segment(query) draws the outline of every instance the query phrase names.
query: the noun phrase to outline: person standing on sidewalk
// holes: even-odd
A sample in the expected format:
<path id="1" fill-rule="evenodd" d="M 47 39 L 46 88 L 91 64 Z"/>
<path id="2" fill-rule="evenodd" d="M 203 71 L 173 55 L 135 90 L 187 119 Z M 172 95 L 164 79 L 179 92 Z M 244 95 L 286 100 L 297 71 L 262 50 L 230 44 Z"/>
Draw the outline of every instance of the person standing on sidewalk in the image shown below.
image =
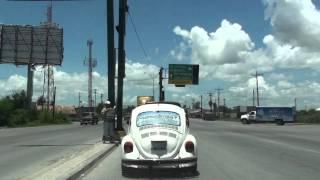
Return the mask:
<path id="1" fill-rule="evenodd" d="M 116 109 L 112 108 L 110 101 L 106 101 L 104 104 L 104 106 L 101 112 L 104 121 L 103 126 L 103 135 L 102 140 L 104 144 L 106 140 L 112 142 L 114 138 L 114 130 L 115 114 L 115 110 Z"/>

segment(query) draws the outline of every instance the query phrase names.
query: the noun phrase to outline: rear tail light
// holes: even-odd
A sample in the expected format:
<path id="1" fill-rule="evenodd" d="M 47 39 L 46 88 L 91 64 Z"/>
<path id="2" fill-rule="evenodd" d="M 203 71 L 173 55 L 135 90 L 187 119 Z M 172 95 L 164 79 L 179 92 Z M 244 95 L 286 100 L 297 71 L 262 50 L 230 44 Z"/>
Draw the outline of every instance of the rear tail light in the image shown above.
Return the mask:
<path id="1" fill-rule="evenodd" d="M 132 142 L 126 142 L 124 145 L 124 151 L 125 153 L 129 153 L 133 151 L 133 146 Z"/>
<path id="2" fill-rule="evenodd" d="M 194 152 L 194 146 L 193 142 L 189 141 L 188 140 L 185 144 L 185 147 L 186 151 L 192 153 L 190 152 Z"/>

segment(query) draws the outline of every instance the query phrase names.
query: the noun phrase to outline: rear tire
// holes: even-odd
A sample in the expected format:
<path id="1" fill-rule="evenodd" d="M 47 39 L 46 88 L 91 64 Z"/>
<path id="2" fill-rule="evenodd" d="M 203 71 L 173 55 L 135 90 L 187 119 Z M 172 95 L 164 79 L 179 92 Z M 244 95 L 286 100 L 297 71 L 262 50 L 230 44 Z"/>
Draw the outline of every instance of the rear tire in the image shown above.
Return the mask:
<path id="1" fill-rule="evenodd" d="M 247 119 L 242 119 L 241 122 L 242 120 L 242 124 L 250 124 L 250 121 Z"/>
<path id="2" fill-rule="evenodd" d="M 281 119 L 277 119 L 279 120 L 276 120 L 276 124 L 280 126 L 282 126 L 286 123 Z"/>

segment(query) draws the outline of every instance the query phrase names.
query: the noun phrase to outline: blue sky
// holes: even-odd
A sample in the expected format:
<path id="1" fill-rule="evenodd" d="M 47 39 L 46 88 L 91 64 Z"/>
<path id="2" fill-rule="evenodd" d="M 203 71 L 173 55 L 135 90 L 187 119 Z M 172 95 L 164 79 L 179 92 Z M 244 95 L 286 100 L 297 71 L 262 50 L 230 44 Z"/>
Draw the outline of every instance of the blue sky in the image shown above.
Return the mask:
<path id="1" fill-rule="evenodd" d="M 266 99 L 272 99 L 265 102 L 280 105 L 290 105 L 291 99 L 279 93 L 281 84 L 286 84 L 291 90 L 295 86 L 296 91 L 291 91 L 292 96 L 299 96 L 303 105 L 308 104 L 315 106 L 320 106 L 319 102 L 311 102 L 312 97 L 302 97 L 300 86 L 319 85 L 318 77 L 319 73 L 313 66 L 319 64 L 319 60 L 315 58 L 319 47 L 312 47 L 299 40 L 306 38 L 311 38 L 319 34 L 303 31 L 291 32 L 287 35 L 281 30 L 285 29 L 280 17 L 290 17 L 298 19 L 296 23 L 288 23 L 287 27 L 301 27 L 303 23 L 316 23 L 313 27 L 318 28 L 320 19 L 315 21 L 310 15 L 298 17 L 303 8 L 315 14 L 319 13 L 319 1 L 299 0 L 284 1 L 264 0 L 203 0 L 199 1 L 193 0 L 163 0 L 159 1 L 141 0 L 128 0 L 129 9 L 149 58 L 145 57 L 140 47 L 132 25 L 129 20 L 127 24 L 126 45 L 127 57 L 130 61 L 133 71 L 127 71 L 128 80 L 138 80 L 135 85 L 128 83 L 127 89 L 132 89 L 125 94 L 126 104 L 134 103 L 134 97 L 140 93 L 150 92 L 151 81 L 144 85 L 140 80 L 151 78 L 147 76 L 142 77 L 138 71 L 155 73 L 155 67 L 166 66 L 170 63 L 200 63 L 200 69 L 207 73 L 200 76 L 200 86 L 196 86 L 179 89 L 169 86 L 167 96 L 171 99 L 189 99 L 193 98 L 198 100 L 199 94 L 204 94 L 218 87 L 224 88 L 226 97 L 231 105 L 238 105 L 247 103 L 238 98 L 245 96 L 247 102 L 249 98 L 248 92 L 252 91 L 251 73 L 256 70 L 264 72 L 262 83 L 262 93 L 266 92 Z M 90 0 L 86 1 L 53 2 L 53 21 L 64 28 L 64 58 L 62 66 L 57 68 L 57 71 L 67 73 L 68 77 L 85 77 L 86 68 L 82 62 L 89 52 L 85 41 L 90 38 L 94 40 L 93 53 L 98 61 L 97 74 L 97 81 L 104 81 L 107 73 L 106 60 L 106 5 L 104 0 Z M 38 25 L 46 20 L 46 12 L 47 2 L 34 2 L 8 1 L 0 0 L 0 22 L 4 24 L 27 24 Z M 236 58 L 230 62 L 223 58 L 229 51 L 221 50 L 221 54 L 213 54 L 205 52 L 198 47 L 213 48 L 211 47 L 220 47 L 220 41 L 216 41 L 218 32 L 205 38 L 202 30 L 208 34 L 220 31 L 229 32 L 228 29 L 236 28 L 238 24 L 242 28 L 233 30 L 234 34 L 221 35 L 222 42 L 233 43 L 234 47 L 231 51 L 237 53 Z M 3 84 L 8 83 L 11 76 L 16 74 L 20 77 L 26 77 L 26 68 L 0 64 L 0 78 Z M 301 48 L 303 52 L 294 52 L 302 55 L 305 60 L 310 59 L 310 63 L 297 63 L 297 58 L 288 58 L 285 63 L 278 59 L 282 59 L 287 46 Z M 76 95 L 66 95 L 61 101 L 62 104 L 76 104 Z M 287 14 L 281 13 L 283 9 L 288 9 L 298 7 L 297 13 Z M 115 24 L 117 24 L 118 8 L 117 0 L 115 0 Z M 269 44 L 263 41 L 268 34 L 274 37 Z M 96 86 L 101 92 L 105 92 L 105 84 L 101 83 Z M 268 19 L 266 8 L 275 6 Z M 197 41 L 197 36 L 209 40 L 203 44 Z M 221 28 L 224 19 L 230 24 L 225 29 Z M 276 62 L 262 67 L 257 64 L 274 61 Z M 84 94 L 85 92 L 86 80 L 81 87 Z M 247 54 L 245 60 L 242 56 L 243 51 Z M 318 96 L 318 91 L 314 91 L 314 97 Z M 301 39 L 295 38 L 297 34 L 302 36 Z M 287 54 L 293 53 L 289 47 Z M 316 9 L 310 8 L 310 4 L 316 7 Z M 293 65 L 287 68 L 286 63 Z M 190 34 L 184 36 L 183 31 Z M 276 104 L 274 99 L 280 99 Z M 178 57 L 179 52 L 183 59 Z M 175 29 L 178 25 L 181 29 Z M 214 52 L 217 49 L 209 49 Z M 117 42 L 117 35 L 114 40 Z M 64 86 L 63 81 L 60 86 Z M 249 68 L 246 72 L 245 68 Z"/>
<path id="2" fill-rule="evenodd" d="M 146 50 L 153 64 L 166 66 L 163 60 L 172 61 L 168 56 L 168 52 L 181 40 L 172 31 L 174 27 L 178 25 L 188 29 L 196 25 L 203 27 L 209 30 L 214 30 L 219 26 L 222 19 L 227 19 L 233 22 L 237 22 L 243 25 L 254 41 L 261 46 L 261 40 L 266 33 L 270 32 L 268 21 L 264 21 L 263 6 L 262 2 L 258 1 L 246 0 L 241 2 L 237 0 L 226 1 L 222 0 L 214 1 L 201 1 L 197 2 L 193 0 L 179 1 L 164 0 L 162 1 L 137 0 L 128 0 L 130 10 Z M 82 72 L 84 69 L 81 62 L 87 55 L 87 49 L 86 42 L 88 38 L 92 38 L 94 42 L 94 56 L 99 60 L 98 72 L 105 73 L 106 59 L 106 8 L 105 1 L 99 0 L 90 0 L 86 1 L 53 2 L 53 20 L 64 28 L 64 45 L 65 49 L 64 60 L 62 67 L 65 72 Z M 46 21 L 46 8 L 48 3 L 44 2 L 2 1 L 0 8 L 0 21 L 5 24 L 28 24 L 37 25 L 41 22 Z M 141 62 L 145 62 L 145 57 L 139 45 L 130 22 L 128 20 L 127 27 L 126 46 L 128 58 Z M 115 3 L 115 18 L 117 19 L 118 12 L 116 0 Z M 1 70 L 1 76 L 11 75 Z M 159 54 L 155 53 L 155 48 L 159 48 Z M 250 6 L 250 11 L 247 10 Z"/>

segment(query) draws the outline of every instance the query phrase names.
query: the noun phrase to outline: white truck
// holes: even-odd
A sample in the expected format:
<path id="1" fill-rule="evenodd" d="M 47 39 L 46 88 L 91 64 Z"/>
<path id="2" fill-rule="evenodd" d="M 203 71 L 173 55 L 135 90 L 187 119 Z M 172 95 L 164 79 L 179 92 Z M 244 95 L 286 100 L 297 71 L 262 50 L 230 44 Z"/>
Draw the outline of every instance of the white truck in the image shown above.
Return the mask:
<path id="1" fill-rule="evenodd" d="M 295 108 L 293 107 L 263 107 L 259 106 L 261 107 L 256 107 L 256 111 L 252 111 L 246 114 L 242 115 L 240 119 L 243 124 L 249 124 L 253 122 L 274 122 L 279 125 L 284 125 L 285 123 L 294 122 L 295 120 Z"/>

